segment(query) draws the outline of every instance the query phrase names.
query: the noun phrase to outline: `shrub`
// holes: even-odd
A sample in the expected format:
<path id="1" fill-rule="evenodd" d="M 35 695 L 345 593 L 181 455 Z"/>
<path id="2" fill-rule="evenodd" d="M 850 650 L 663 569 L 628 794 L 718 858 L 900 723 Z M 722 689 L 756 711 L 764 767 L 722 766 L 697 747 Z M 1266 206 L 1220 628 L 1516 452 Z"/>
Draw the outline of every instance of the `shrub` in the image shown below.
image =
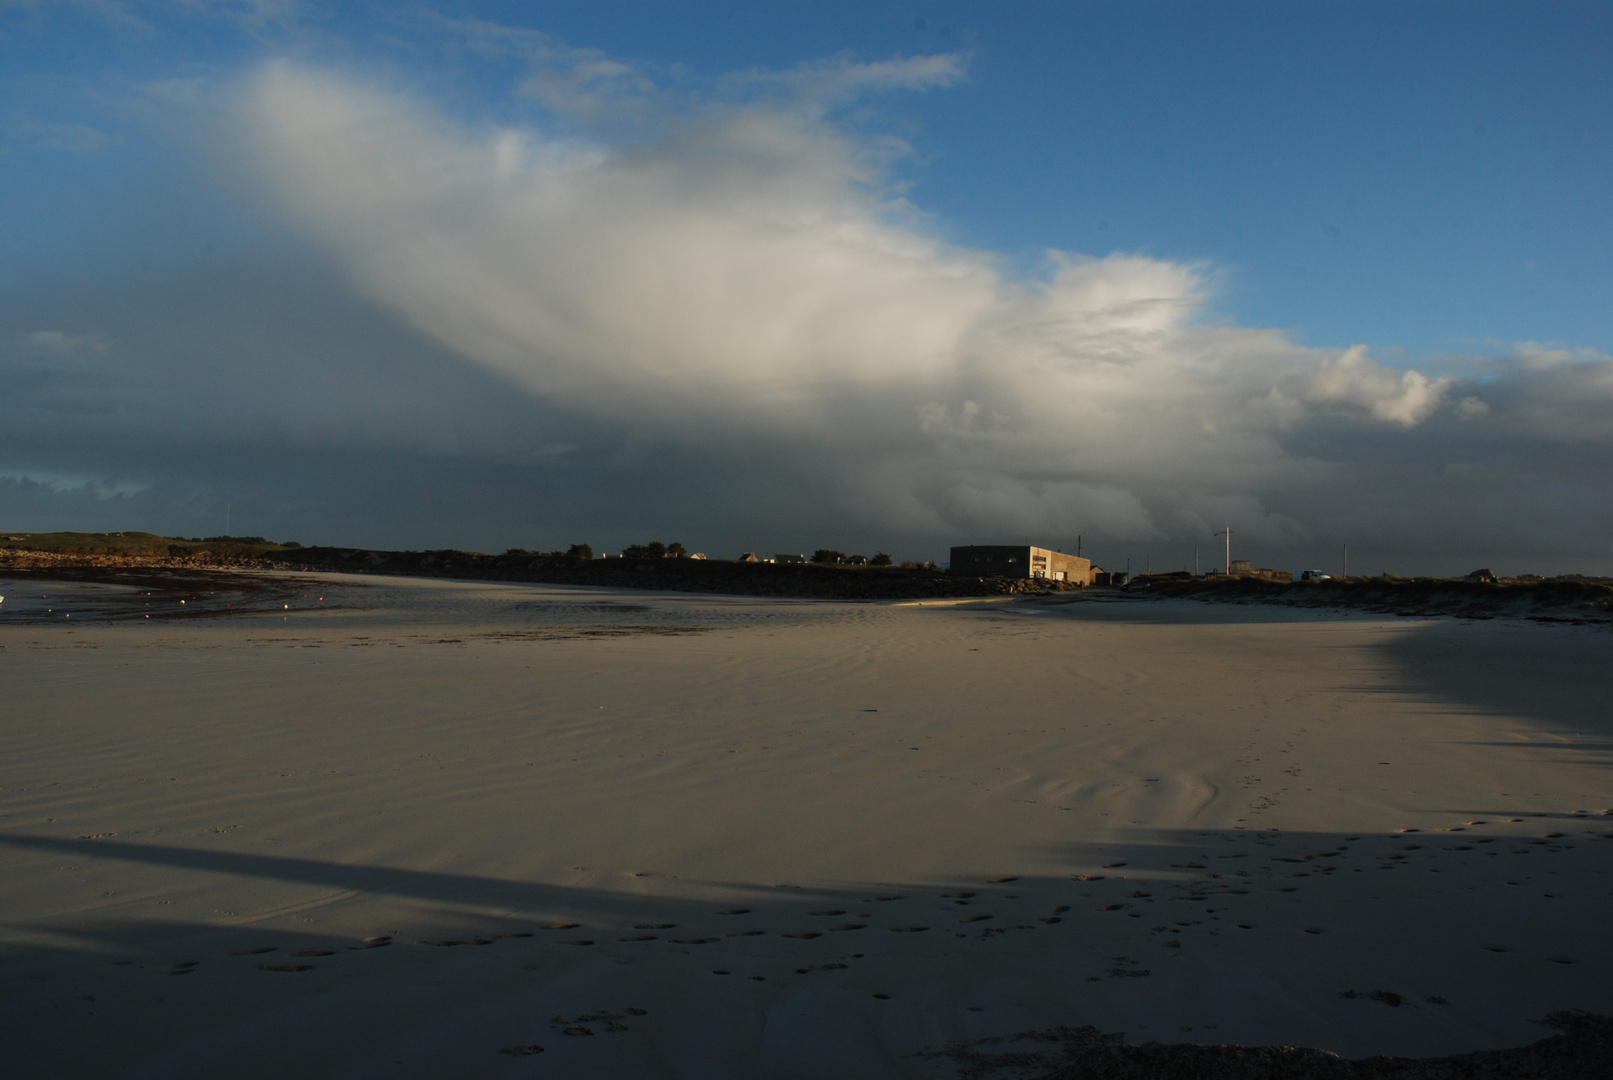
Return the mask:
<path id="1" fill-rule="evenodd" d="M 843 561 L 845 557 L 843 553 L 830 549 L 816 549 L 813 554 L 811 561 L 818 564 L 836 565 Z"/>
<path id="2" fill-rule="evenodd" d="M 876 554 L 870 558 L 869 565 L 882 567 L 892 565 L 892 559 L 889 554 L 882 552 L 876 552 Z"/>
<path id="3" fill-rule="evenodd" d="M 591 546 L 585 543 L 580 544 L 572 544 L 566 553 L 567 555 L 581 559 L 590 559 L 594 556 Z"/>

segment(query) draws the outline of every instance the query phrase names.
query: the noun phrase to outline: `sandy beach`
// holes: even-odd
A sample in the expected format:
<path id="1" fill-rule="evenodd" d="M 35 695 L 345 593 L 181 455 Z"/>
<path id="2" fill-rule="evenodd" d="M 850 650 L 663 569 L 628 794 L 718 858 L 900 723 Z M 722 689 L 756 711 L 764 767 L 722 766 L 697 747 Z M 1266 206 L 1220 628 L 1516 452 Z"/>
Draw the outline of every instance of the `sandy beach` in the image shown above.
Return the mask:
<path id="1" fill-rule="evenodd" d="M 174 594 L 4 581 L 0 620 L 0 1025 L 13 1075 L 68 1077 L 291 1076 L 956 1077 L 948 1044 L 1071 1024 L 1163 1042 L 1303 1045 L 1348 1055 L 1436 1055 L 1523 1045 L 1550 1033 L 1534 1021 L 1557 1009 L 1613 1013 L 1613 805 L 1612 632 L 1599 628 L 1073 596 L 939 603 L 815 602 L 305 574 L 253 592 Z"/>

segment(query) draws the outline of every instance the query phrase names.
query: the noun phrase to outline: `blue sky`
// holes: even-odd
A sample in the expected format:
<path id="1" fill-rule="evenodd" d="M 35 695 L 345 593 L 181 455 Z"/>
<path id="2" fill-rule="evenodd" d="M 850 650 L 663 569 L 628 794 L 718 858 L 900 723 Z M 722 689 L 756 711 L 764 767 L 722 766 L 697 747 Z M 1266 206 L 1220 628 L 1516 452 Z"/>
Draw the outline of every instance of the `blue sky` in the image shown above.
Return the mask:
<path id="1" fill-rule="evenodd" d="M 1120 552 L 1187 551 L 1226 516 L 1243 515 L 1256 556 L 1316 560 L 1347 538 L 1394 569 L 1460 569 L 1468 559 L 1566 569 L 1600 567 L 1606 456 L 1613 238 L 1609 9 L 1595 4 L 572 4 L 382 5 L 0 4 L 0 377 L 11 387 L 0 445 L 0 512 L 8 528 L 99 527 L 206 533 L 220 503 L 244 504 L 251 530 L 376 545 L 614 545 L 665 533 L 714 550 L 835 546 L 935 558 L 948 542 L 1081 533 Z M 317 482 L 277 474 L 274 461 L 322 460 Z M 1488 526 L 1522 501 L 1543 529 Z M 287 385 L 312 399 L 269 403 Z"/>

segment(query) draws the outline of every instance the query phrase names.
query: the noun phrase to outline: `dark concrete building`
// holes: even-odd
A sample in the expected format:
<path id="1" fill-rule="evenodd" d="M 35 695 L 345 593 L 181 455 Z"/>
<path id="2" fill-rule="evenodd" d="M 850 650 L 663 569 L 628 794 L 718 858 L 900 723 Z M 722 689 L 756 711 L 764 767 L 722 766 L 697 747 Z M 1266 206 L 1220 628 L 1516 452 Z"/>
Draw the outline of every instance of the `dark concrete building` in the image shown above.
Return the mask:
<path id="1" fill-rule="evenodd" d="M 983 577 L 992 576 L 1049 579 L 1087 585 L 1092 584 L 1092 568 L 1090 560 L 1034 546 L 970 545 L 952 547 L 949 572 L 958 575 Z"/>

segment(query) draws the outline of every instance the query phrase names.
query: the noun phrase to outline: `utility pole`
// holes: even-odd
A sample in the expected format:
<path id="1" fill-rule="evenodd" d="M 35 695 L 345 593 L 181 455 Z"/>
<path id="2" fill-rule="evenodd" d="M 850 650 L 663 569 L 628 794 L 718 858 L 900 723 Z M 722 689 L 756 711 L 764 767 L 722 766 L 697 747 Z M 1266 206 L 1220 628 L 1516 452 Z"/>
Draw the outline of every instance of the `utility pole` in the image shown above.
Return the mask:
<path id="1" fill-rule="evenodd" d="M 1077 557 L 1081 557 L 1082 553 L 1082 535 L 1078 533 L 1077 546 Z"/>
<path id="2" fill-rule="evenodd" d="M 227 501 L 226 508 L 226 524 L 225 535 L 230 536 L 230 514 L 231 504 Z"/>
<path id="3" fill-rule="evenodd" d="M 1342 568 L 1342 572 L 1341 576 L 1348 577 L 1348 546 L 1347 543 L 1343 545 Z"/>
<path id="4" fill-rule="evenodd" d="M 1151 575 L 1151 553 L 1145 553 L 1145 575 Z"/>
<path id="5" fill-rule="evenodd" d="M 1194 577 L 1200 576 L 1200 550 L 1198 545 L 1195 546 Z"/>
<path id="6" fill-rule="evenodd" d="M 1225 535 L 1226 551 L 1226 557 L 1225 572 L 1230 575 L 1230 540 L 1232 535 L 1232 531 L 1229 523 L 1224 531 L 1215 535 Z"/>

